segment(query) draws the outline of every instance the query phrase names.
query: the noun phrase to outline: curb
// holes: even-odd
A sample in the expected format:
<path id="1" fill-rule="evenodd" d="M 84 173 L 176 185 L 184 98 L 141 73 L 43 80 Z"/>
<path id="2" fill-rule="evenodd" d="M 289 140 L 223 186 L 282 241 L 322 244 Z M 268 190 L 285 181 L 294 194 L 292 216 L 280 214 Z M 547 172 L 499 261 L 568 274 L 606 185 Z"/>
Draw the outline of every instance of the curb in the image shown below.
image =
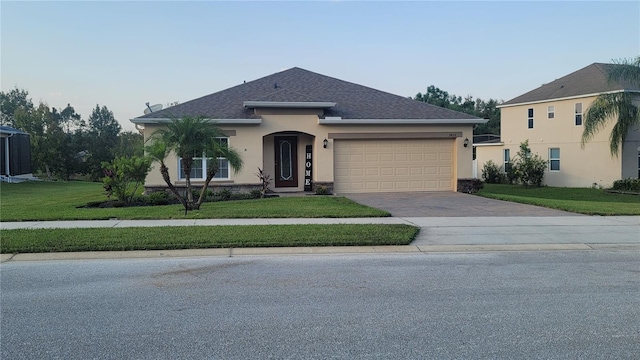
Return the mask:
<path id="1" fill-rule="evenodd" d="M 299 255 L 318 255 L 329 254 L 344 255 L 367 254 L 425 254 L 448 253 L 477 252 L 520 252 L 543 251 L 624 251 L 635 250 L 640 252 L 640 244 L 496 244 L 494 245 L 419 245 L 377 246 L 365 247 L 361 246 L 347 247 L 280 247 L 258 248 L 227 248 L 205 249 L 159 250 L 119 251 L 73 252 L 41 253 L 0 254 L 0 263 L 23 261 L 87 260 L 147 259 L 198 257 L 274 256 Z"/>

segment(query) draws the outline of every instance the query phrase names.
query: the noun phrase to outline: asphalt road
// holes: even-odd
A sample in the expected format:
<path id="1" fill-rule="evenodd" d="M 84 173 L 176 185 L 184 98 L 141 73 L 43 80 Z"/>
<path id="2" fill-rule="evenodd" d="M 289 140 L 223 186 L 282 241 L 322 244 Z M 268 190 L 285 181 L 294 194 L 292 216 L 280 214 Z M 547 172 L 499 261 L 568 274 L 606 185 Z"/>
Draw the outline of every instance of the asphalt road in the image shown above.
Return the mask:
<path id="1" fill-rule="evenodd" d="M 595 358 L 637 359 L 640 349 L 640 256 L 639 252 L 575 251 L 567 252 L 520 252 L 445 254 L 215 257 L 207 258 L 19 262 L 3 263 L 0 267 L 1 294 L 0 357 L 4 359 L 333 359 L 562 358 Z"/>

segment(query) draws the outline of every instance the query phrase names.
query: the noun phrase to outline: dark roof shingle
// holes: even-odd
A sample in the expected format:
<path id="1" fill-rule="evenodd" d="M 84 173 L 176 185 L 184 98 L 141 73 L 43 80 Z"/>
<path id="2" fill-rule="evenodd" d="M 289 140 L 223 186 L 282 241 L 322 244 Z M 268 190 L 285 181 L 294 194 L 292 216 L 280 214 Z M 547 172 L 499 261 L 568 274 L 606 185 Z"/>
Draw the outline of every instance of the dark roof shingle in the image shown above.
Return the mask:
<path id="1" fill-rule="evenodd" d="M 622 90 L 631 91 L 635 91 L 639 90 L 637 86 L 632 86 L 626 83 L 610 83 L 606 77 L 610 68 L 617 65 L 613 64 L 597 63 L 593 64 L 562 77 L 517 97 L 503 103 L 502 106 L 563 98 L 577 96 L 593 94 L 598 94 L 604 92 Z"/>
<path id="2" fill-rule="evenodd" d="M 212 119 L 246 119 L 259 118 L 252 110 L 243 106 L 243 101 L 316 102 L 336 102 L 336 106 L 325 110 L 325 116 L 341 117 L 345 119 L 476 119 L 476 117 L 463 113 L 443 108 L 356 84 L 319 74 L 296 67 L 280 72 L 168 108 L 142 116 L 135 119 L 180 117 L 187 116 L 201 116 Z"/>

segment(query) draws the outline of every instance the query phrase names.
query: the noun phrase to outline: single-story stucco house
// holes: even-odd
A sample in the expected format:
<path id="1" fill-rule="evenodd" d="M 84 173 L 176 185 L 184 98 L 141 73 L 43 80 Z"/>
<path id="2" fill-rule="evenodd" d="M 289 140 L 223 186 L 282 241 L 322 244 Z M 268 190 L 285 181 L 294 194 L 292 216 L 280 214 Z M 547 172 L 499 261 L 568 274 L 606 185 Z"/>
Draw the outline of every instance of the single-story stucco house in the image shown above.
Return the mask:
<path id="1" fill-rule="evenodd" d="M 210 186 L 249 189 L 258 188 L 260 183 L 256 174 L 258 167 L 264 170 L 272 178 L 271 190 L 275 192 L 314 191 L 320 185 L 334 193 L 431 191 L 456 191 L 458 179 L 472 177 L 472 154 L 471 139 L 474 125 L 487 121 L 475 117 L 298 68 L 292 68 L 280 72 L 162 110 L 150 113 L 130 120 L 144 133 L 145 142 L 157 130 L 172 119 L 188 116 L 202 116 L 223 130 L 226 137 L 220 140 L 242 153 L 244 164 L 242 171 L 235 173 L 229 169 L 224 159 L 219 159 L 220 171 Z M 147 177 L 145 187 L 147 192 L 166 187 L 158 170 L 154 168 Z M 184 184 L 179 159 L 174 156 L 166 161 L 170 169 L 170 175 L 179 185 Z M 206 159 L 198 159 L 191 178 L 195 185 L 206 175 Z"/>
<path id="2" fill-rule="evenodd" d="M 615 180 L 640 177 L 640 129 L 636 126 L 629 130 L 617 156 L 611 156 L 609 137 L 615 123 L 614 118 L 596 134 L 593 139 L 582 146 L 581 141 L 584 128 L 584 117 L 588 109 L 599 94 L 625 92 L 634 95 L 636 105 L 640 105 L 640 89 L 633 84 L 608 81 L 608 71 L 616 64 L 594 63 L 583 68 L 545 84 L 500 105 L 501 117 L 501 135 L 499 141 L 478 138 L 474 141 L 479 177 L 485 163 L 490 160 L 504 169 L 517 153 L 521 142 L 528 140 L 531 151 L 548 161 L 547 171 L 544 178 L 544 185 L 563 187 L 610 187 Z"/>
<path id="3" fill-rule="evenodd" d="M 0 126 L 0 180 L 8 182 L 13 182 L 25 180 L 33 178 L 31 167 L 31 159 L 30 138 L 29 134 L 18 129 L 7 126 Z"/>

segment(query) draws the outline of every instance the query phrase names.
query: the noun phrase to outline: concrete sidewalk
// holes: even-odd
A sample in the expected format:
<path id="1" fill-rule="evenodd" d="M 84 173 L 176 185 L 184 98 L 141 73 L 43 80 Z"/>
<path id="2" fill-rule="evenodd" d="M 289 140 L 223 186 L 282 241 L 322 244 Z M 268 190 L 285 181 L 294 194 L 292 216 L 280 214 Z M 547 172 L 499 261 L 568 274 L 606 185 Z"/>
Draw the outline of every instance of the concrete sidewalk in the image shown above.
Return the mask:
<path id="1" fill-rule="evenodd" d="M 2 254 L 0 261 L 33 260 L 130 258 L 204 256 L 275 255 L 298 254 L 381 253 L 405 253 L 487 251 L 580 250 L 608 249 L 640 251 L 640 216 L 555 216 L 551 217 L 407 217 L 361 218 L 227 219 L 159 220 L 42 221 L 34 222 L 0 222 L 0 229 L 91 228 L 147 227 L 168 226 L 278 225 L 291 224 L 408 224 L 420 227 L 421 231 L 413 242 L 406 246 L 331 247 L 255 248 L 233 249 L 208 249 L 186 250 L 67 253 L 33 254 Z"/>

